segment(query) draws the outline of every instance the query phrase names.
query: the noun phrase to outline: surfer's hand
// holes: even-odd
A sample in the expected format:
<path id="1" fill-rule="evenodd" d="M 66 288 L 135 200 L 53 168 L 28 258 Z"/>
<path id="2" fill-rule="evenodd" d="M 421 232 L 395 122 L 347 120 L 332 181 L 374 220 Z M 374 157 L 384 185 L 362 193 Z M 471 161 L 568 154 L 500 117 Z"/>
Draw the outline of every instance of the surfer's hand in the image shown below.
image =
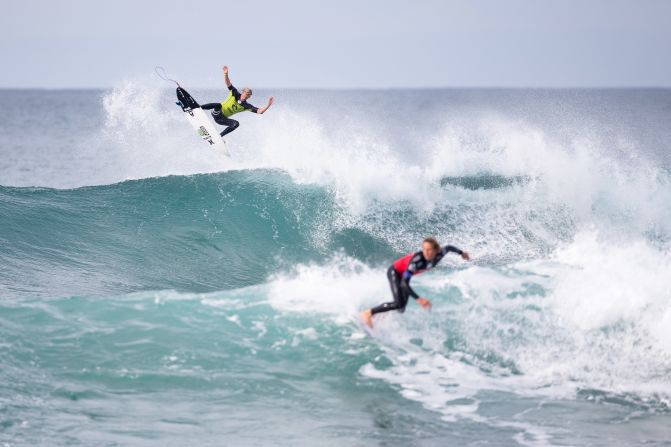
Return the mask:
<path id="1" fill-rule="evenodd" d="M 223 66 L 223 71 L 225 75 L 228 75 L 228 68 L 225 64 L 225 66 Z"/>
<path id="2" fill-rule="evenodd" d="M 426 309 L 430 309 L 431 307 L 431 303 L 428 299 L 420 297 L 420 298 L 417 299 L 417 303 L 423 308 Z"/>
<path id="3" fill-rule="evenodd" d="M 268 106 L 272 105 L 274 100 L 274 97 L 270 97 L 268 101 Z"/>
<path id="4" fill-rule="evenodd" d="M 470 259 L 470 257 L 468 253 L 464 251 L 463 251 L 461 255 L 461 256 L 464 260 L 469 261 Z"/>

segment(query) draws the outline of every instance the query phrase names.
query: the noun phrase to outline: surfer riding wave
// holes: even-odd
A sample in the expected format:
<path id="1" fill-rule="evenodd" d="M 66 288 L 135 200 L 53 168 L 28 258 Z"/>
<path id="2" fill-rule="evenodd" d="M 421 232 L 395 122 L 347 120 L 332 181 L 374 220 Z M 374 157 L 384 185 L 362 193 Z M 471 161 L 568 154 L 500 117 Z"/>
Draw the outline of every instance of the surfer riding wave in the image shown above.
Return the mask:
<path id="1" fill-rule="evenodd" d="M 379 306 L 360 312 L 361 321 L 372 329 L 372 317 L 376 314 L 393 310 L 403 312 L 411 295 L 424 309 L 428 309 L 432 306 L 429 300 L 418 295 L 410 286 L 409 282 L 413 275 L 419 274 L 436 266 L 445 255 L 451 252 L 457 253 L 465 260 L 471 260 L 468 253 L 451 245 L 441 247 L 435 238 L 429 236 L 423 240 L 421 251 L 409 254 L 394 261 L 387 271 L 387 275 L 390 285 L 394 301 L 381 304 Z"/>

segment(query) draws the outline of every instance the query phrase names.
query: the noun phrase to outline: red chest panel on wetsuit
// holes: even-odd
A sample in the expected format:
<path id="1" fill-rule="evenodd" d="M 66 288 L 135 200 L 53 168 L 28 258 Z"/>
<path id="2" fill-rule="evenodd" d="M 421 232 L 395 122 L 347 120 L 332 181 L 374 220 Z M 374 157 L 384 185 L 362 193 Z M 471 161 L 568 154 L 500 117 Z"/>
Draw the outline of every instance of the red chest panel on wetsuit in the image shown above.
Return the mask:
<path id="1" fill-rule="evenodd" d="M 411 259 L 414 255 L 414 253 L 411 253 L 401 258 L 400 258 L 393 262 L 393 266 L 396 271 L 397 272 L 401 274 L 406 271 Z"/>
<path id="2" fill-rule="evenodd" d="M 402 274 L 407 271 L 414 256 L 421 254 L 419 253 L 411 253 L 393 262 L 393 266 L 396 272 Z M 417 263 L 418 260 L 415 260 L 415 265 L 412 273 L 415 275 L 423 272 L 427 269 L 421 267 L 426 267 L 426 262 Z M 423 260 L 423 257 L 420 259 Z"/>

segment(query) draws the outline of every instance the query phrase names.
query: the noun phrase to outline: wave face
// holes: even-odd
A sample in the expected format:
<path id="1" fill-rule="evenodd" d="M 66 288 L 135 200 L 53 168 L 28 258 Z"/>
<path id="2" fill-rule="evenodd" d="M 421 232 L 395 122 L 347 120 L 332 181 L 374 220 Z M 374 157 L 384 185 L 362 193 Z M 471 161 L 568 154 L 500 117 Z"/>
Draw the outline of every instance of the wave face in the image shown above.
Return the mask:
<path id="1" fill-rule="evenodd" d="M 60 92 L 1 92 L 0 101 L 32 105 L 38 98 L 62 109 L 64 118 L 34 137 L 38 147 L 24 148 L 14 115 L 5 116 L 0 177 L 0 441 L 14 445 L 156 445 L 220 445 L 309 444 L 356 445 L 364 440 L 388 444 L 602 445 L 666 442 L 671 404 L 671 211 L 670 142 L 671 92 L 664 90 L 527 91 L 285 92 L 286 99 L 262 118 L 247 114 L 229 141 L 232 159 L 211 151 L 193 136 L 171 103 L 171 94 L 136 80 L 106 92 Z M 449 255 L 436 270 L 413 279 L 413 288 L 434 302 L 431 314 L 410 303 L 405 314 L 387 313 L 376 319 L 376 339 L 366 338 L 351 320 L 359 310 L 391 299 L 384 271 L 395 258 L 416 249 L 427 234 L 471 252 L 472 263 Z M 197 99 L 215 97 L 215 92 L 195 92 Z"/>
<path id="2" fill-rule="evenodd" d="M 7 218 L 4 234 L 6 263 L 12 266 L 14 274 L 7 278 L 8 292 L 23 296 L 97 295 L 141 290 L 179 289 L 199 292 L 244 287 L 262 282 L 268 275 L 298 262 L 311 262 L 333 250 L 334 243 L 320 244 L 320 232 L 329 232 L 328 239 L 342 241 L 344 250 L 368 243 L 374 245 L 373 237 L 361 234 L 353 235 L 332 226 L 333 200 L 322 188 L 293 185 L 288 176 L 272 171 L 248 171 L 185 177 L 166 177 L 123 182 L 119 184 L 64 190 L 37 188 L 1 188 L 2 212 Z M 30 280 L 37 272 L 39 281 Z"/>

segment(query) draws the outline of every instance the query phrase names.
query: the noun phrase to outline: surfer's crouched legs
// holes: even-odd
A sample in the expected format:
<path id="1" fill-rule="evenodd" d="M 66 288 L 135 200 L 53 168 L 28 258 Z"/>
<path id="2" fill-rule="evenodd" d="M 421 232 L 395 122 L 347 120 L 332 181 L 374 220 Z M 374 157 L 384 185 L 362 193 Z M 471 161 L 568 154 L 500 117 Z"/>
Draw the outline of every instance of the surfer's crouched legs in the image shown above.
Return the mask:
<path id="1" fill-rule="evenodd" d="M 409 298 L 409 294 L 405 288 L 401 287 L 401 278 L 392 265 L 387 271 L 387 275 L 390 285 L 394 301 L 385 303 L 366 311 L 361 312 L 361 317 L 364 323 L 372 328 L 372 316 L 376 314 L 393 310 L 399 310 L 400 312 L 404 312 Z"/>
<path id="2" fill-rule="evenodd" d="M 239 127 L 239 122 L 235 120 L 228 118 L 227 118 L 222 115 L 218 118 L 215 117 L 215 122 L 216 122 L 221 125 L 228 126 L 227 128 L 223 130 L 220 134 L 222 137 L 227 134 L 233 131 Z"/>
<path id="3" fill-rule="evenodd" d="M 216 123 L 227 127 L 220 134 L 222 137 L 227 134 L 233 131 L 239 127 L 239 122 L 235 120 L 225 117 L 221 110 L 221 103 L 209 103 L 201 106 L 201 108 L 205 110 L 212 110 L 211 114 L 213 118 Z"/>
<path id="4" fill-rule="evenodd" d="M 372 309 L 371 310 L 372 315 L 393 310 L 398 310 L 403 313 L 408 302 L 409 295 L 405 289 L 401 287 L 401 278 L 392 265 L 387 271 L 387 275 L 394 300 L 393 302 L 384 303 Z"/>

